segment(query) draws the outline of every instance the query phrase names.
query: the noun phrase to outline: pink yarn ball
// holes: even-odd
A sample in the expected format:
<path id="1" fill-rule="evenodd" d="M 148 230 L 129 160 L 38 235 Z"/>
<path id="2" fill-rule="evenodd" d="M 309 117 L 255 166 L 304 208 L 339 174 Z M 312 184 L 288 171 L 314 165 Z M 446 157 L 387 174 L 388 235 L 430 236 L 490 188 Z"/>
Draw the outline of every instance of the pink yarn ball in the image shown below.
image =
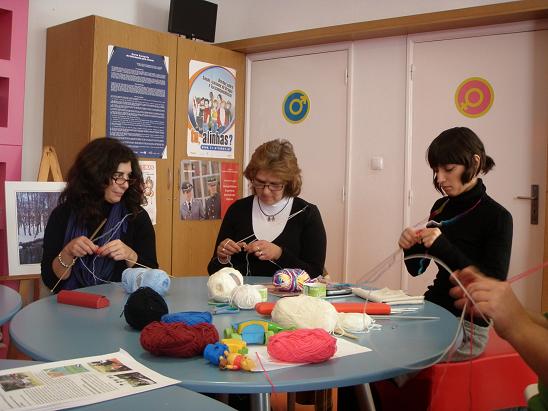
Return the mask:
<path id="1" fill-rule="evenodd" d="M 323 362 L 331 358 L 337 350 L 336 339 L 323 329 L 316 328 L 314 329 L 301 329 L 281 332 L 269 338 L 267 346 L 267 350 L 270 356 L 277 360 L 293 363 L 316 363 Z"/>

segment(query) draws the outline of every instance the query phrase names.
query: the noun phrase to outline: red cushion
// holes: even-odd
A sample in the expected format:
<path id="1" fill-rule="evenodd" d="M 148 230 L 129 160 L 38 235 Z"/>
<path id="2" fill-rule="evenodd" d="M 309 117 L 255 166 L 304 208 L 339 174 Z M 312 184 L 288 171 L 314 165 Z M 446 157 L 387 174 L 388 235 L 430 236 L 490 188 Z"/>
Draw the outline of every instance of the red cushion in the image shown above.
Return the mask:
<path id="1" fill-rule="evenodd" d="M 440 411 L 461 409 L 483 411 L 526 405 L 523 393 L 526 386 L 537 381 L 537 377 L 516 352 L 511 345 L 497 335 L 491 330 L 488 344 L 484 353 L 477 358 L 470 361 L 454 363 L 440 363 L 422 371 L 401 388 L 397 388 L 391 381 L 382 381 L 374 384 L 383 411 L 400 410 L 423 410 Z"/>

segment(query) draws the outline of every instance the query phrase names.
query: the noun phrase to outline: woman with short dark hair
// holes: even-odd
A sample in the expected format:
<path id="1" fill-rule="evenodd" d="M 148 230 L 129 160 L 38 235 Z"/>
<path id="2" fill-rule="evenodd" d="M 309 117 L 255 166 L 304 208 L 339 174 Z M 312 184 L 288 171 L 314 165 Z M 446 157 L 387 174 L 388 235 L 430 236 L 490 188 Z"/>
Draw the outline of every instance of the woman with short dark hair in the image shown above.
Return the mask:
<path id="1" fill-rule="evenodd" d="M 433 172 L 433 183 L 435 188 L 445 196 L 434 202 L 426 228 L 408 227 L 401 234 L 399 244 L 405 255 L 420 254 L 428 254 L 438 258 L 454 271 L 473 265 L 488 276 L 502 280 L 507 278 L 511 251 L 513 226 L 511 214 L 487 194 L 485 185 L 479 175 L 488 173 L 495 165 L 492 158 L 486 154 L 483 143 L 473 131 L 465 127 L 456 127 L 443 131 L 430 145 L 427 152 L 428 162 Z M 447 309 L 457 316 L 461 316 L 461 311 L 454 307 L 449 291 L 452 286 L 449 272 L 438 265 L 438 272 L 434 281 L 425 294 L 426 299 Z M 487 342 L 487 323 L 481 319 L 474 319 L 474 325 L 465 321 L 465 333 L 463 343 L 469 342 L 473 333 L 474 350 L 470 355 L 470 345 L 464 346 L 451 357 L 455 361 L 477 356 L 482 352 Z M 405 264 L 409 273 L 413 276 L 423 274 L 431 261 L 425 258 L 405 260 Z"/>
<path id="2" fill-rule="evenodd" d="M 232 204 L 224 217 L 217 239 L 213 256 L 208 266 L 208 272 L 211 274 L 230 264 L 244 275 L 271 276 L 278 270 L 284 268 L 296 268 L 303 269 L 313 278 L 322 274 L 326 256 L 326 233 L 318 208 L 298 197 L 302 183 L 301 172 L 291 143 L 286 140 L 274 140 L 265 143 L 257 148 L 244 172 L 245 177 L 249 180 L 253 194 Z"/>
<path id="3" fill-rule="evenodd" d="M 57 293 L 60 289 L 73 289 L 113 281 L 121 281 L 121 273 L 125 268 L 132 267 L 137 263 L 153 268 L 158 268 L 156 256 L 155 235 L 152 224 L 147 212 L 142 208 L 144 183 L 138 160 L 132 150 L 114 138 L 100 138 L 92 141 L 81 150 L 68 173 L 67 184 L 59 199 L 59 204 L 52 212 L 45 230 L 41 270 L 43 283 Z"/>

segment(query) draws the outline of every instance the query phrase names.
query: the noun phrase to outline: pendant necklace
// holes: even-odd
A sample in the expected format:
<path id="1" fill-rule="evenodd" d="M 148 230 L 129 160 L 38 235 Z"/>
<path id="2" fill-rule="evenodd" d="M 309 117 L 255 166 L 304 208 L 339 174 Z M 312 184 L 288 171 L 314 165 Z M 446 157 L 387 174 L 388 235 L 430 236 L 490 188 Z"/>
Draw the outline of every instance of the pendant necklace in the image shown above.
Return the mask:
<path id="1" fill-rule="evenodd" d="M 261 203 L 259 198 L 257 196 L 258 205 L 260 210 L 263 215 L 267 217 L 267 221 L 269 222 L 273 222 L 275 221 L 275 217 L 283 211 L 286 207 L 289 202 L 290 198 L 289 196 L 284 206 L 277 212 L 273 214 L 269 214 L 265 213 L 261 206 Z"/>

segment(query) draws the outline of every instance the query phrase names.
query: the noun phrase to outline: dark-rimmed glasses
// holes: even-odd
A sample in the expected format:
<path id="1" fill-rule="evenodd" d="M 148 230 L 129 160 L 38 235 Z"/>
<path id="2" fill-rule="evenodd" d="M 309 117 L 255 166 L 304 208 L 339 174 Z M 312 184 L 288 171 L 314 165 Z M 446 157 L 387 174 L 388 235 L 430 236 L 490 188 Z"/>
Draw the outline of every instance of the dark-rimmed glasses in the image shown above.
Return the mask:
<path id="1" fill-rule="evenodd" d="M 282 191 L 285 186 L 285 184 L 279 183 L 262 183 L 254 180 L 252 183 L 253 188 L 257 190 L 263 190 L 268 187 L 270 191 Z"/>
<path id="2" fill-rule="evenodd" d="M 113 174 L 111 178 L 116 184 L 120 186 L 125 185 L 123 184 L 127 182 L 129 186 L 137 180 L 134 178 L 126 178 L 119 174 Z"/>

